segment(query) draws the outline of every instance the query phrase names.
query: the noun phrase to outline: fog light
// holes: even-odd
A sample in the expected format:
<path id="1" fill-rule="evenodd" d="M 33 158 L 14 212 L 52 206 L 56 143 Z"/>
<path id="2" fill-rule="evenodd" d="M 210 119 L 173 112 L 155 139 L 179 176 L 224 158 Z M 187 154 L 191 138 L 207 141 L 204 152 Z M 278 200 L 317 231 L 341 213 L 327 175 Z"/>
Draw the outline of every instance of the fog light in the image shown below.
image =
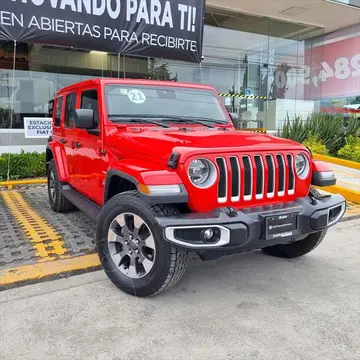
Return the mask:
<path id="1" fill-rule="evenodd" d="M 203 233 L 203 235 L 204 239 L 208 241 L 209 240 L 214 236 L 214 233 L 212 229 L 206 229 Z"/>

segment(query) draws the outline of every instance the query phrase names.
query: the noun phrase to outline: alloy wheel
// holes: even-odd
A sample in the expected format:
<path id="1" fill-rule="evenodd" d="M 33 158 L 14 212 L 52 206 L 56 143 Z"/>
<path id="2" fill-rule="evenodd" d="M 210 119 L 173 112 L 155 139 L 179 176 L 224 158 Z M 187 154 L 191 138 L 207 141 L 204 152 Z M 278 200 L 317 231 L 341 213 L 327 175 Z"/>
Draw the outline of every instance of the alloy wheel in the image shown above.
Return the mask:
<path id="1" fill-rule="evenodd" d="M 109 253 L 113 262 L 122 273 L 130 278 L 140 278 L 146 276 L 151 270 L 154 264 L 156 253 L 154 237 L 149 227 L 141 217 L 132 213 L 121 213 L 111 223 L 108 232 L 108 243 Z"/>

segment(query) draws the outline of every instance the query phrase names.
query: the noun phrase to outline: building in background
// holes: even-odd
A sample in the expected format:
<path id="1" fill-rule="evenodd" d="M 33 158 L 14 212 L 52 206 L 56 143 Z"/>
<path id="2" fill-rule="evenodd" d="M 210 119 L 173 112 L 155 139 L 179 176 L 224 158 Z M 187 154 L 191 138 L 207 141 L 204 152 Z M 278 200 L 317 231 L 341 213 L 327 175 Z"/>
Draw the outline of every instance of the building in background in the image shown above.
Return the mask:
<path id="1" fill-rule="evenodd" d="M 360 7 L 357 0 L 346 0 L 330 1 L 324 0 L 300 1 L 282 0 L 265 2 L 260 0 L 208 0 L 205 15 L 205 24 L 203 44 L 203 61 L 199 64 L 179 61 L 137 57 L 35 43 L 17 43 L 15 48 L 13 42 L 0 41 L 0 152 L 44 151 L 46 139 L 25 139 L 24 134 L 24 117 L 46 117 L 48 112 L 48 102 L 61 87 L 80 81 L 97 77 L 136 78 L 158 79 L 208 84 L 214 86 L 219 93 L 249 94 L 247 99 L 222 97 L 227 108 L 240 114 L 242 127 L 264 127 L 270 130 L 281 128 L 286 118 L 298 115 L 305 117 L 312 112 L 332 108 L 341 108 L 358 102 L 360 95 Z M 15 112 L 11 121 L 11 108 Z"/>

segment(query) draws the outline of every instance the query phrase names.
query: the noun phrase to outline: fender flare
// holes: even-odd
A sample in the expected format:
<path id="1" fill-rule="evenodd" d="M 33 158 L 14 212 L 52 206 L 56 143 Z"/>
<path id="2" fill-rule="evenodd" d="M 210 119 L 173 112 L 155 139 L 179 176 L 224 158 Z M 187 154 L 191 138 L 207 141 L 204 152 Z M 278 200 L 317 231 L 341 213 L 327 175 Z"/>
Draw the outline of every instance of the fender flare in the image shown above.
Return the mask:
<path id="1" fill-rule="evenodd" d="M 158 195 L 154 196 L 142 193 L 139 189 L 139 180 L 132 176 L 122 171 L 112 168 L 108 170 L 105 181 L 104 192 L 104 205 L 109 199 L 110 185 L 111 181 L 114 176 L 122 178 L 132 183 L 138 189 L 141 199 L 146 202 L 152 204 L 187 203 L 188 201 L 188 195 L 186 190 L 183 184 L 179 184 L 181 191 L 179 194 L 168 196 L 170 195 Z M 139 174 L 139 175 L 141 179 L 141 174 Z"/>
<path id="2" fill-rule="evenodd" d="M 132 183 L 138 188 L 138 181 L 133 177 L 119 170 L 115 169 L 109 169 L 107 172 L 105 180 L 104 191 L 104 204 L 109 200 L 110 184 L 113 177 L 119 177 L 124 179 Z"/>
<path id="3" fill-rule="evenodd" d="M 64 147 L 56 142 L 52 142 L 47 145 L 46 151 L 46 155 L 50 151 L 55 162 L 60 182 L 68 182 L 70 177 L 69 173 L 69 169 L 68 169 L 66 156 Z"/>
<path id="4" fill-rule="evenodd" d="M 313 162 L 312 169 L 312 176 L 311 183 L 312 185 L 321 187 L 332 186 L 336 184 L 336 179 L 333 171 L 331 167 L 328 163 L 321 161 L 314 160 Z"/>

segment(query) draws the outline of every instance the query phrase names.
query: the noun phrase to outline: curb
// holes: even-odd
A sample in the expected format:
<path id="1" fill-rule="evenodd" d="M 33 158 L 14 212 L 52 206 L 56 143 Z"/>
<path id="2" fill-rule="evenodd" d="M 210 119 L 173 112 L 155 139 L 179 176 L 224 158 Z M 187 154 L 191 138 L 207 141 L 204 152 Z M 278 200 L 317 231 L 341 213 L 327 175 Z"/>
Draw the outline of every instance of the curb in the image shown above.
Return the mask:
<path id="1" fill-rule="evenodd" d="M 0 181 L 0 187 L 7 187 L 8 191 L 9 190 L 13 189 L 14 186 L 25 185 L 31 185 L 46 184 L 48 180 L 44 179 L 24 179 L 26 180 L 22 180 L 4 181 Z"/>
<path id="2" fill-rule="evenodd" d="M 360 170 L 360 163 L 351 161 L 349 160 L 341 159 L 329 156 L 317 154 L 313 154 L 313 159 L 326 162 L 331 163 L 342 166 L 358 170 Z"/>
<path id="3" fill-rule="evenodd" d="M 337 185 L 333 185 L 335 186 L 320 187 L 316 187 L 320 190 L 324 190 L 323 191 L 335 194 L 340 194 L 348 201 L 350 201 L 356 204 L 360 204 L 360 192 L 355 190 L 344 188 Z"/>
<path id="4" fill-rule="evenodd" d="M 0 291 L 3 291 L 12 288 L 60 278 L 68 277 L 73 275 L 101 269 L 101 265 L 97 254 L 90 254 L 66 259 L 32 264 L 0 271 Z"/>

